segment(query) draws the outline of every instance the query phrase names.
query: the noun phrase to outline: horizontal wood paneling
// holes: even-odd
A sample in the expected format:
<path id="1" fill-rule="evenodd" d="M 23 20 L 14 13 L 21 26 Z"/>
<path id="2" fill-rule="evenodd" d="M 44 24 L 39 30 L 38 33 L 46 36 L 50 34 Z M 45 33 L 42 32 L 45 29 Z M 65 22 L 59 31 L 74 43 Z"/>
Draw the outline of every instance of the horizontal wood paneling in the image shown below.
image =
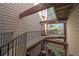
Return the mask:
<path id="1" fill-rule="evenodd" d="M 69 18 L 67 22 L 67 38 L 68 44 L 69 54 L 71 54 L 75 56 L 79 56 L 79 45 L 78 47 L 79 43 L 79 3 L 70 15 Z"/>
<path id="2" fill-rule="evenodd" d="M 11 31 L 12 32 L 16 30 L 17 31 L 18 30 L 22 30 L 23 29 L 24 21 L 25 20 L 19 19 L 19 14 L 20 10 L 22 10 L 24 8 L 22 6 L 28 5 L 26 4 L 22 5 L 24 4 L 16 4 L 18 3 L 14 4 L 8 3 L 9 4 L 3 3 L 1 3 L 0 6 L 0 32 L 5 32 L 3 31 L 4 29 L 7 33 L 7 31 Z M 22 26 L 17 26 L 20 25 Z M 21 8 L 21 7 L 22 7 L 22 8 Z"/>
<path id="3" fill-rule="evenodd" d="M 19 14 L 25 10 L 30 9 L 28 8 L 33 7 L 33 4 L 31 3 L 0 3 L 0 32 L 14 32 L 14 37 L 17 36 L 18 36 L 25 32 L 30 31 L 34 31 L 38 30 L 39 32 L 40 28 L 40 18 L 38 13 L 35 14 L 28 17 L 26 17 L 22 19 L 19 18 Z M 31 21 L 31 22 L 30 23 L 30 21 Z"/>

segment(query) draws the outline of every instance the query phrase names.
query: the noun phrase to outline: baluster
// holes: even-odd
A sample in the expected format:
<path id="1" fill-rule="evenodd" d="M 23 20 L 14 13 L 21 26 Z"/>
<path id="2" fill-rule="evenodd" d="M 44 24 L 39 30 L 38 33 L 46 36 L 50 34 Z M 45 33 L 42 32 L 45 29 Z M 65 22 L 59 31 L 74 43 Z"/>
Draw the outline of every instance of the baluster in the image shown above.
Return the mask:
<path id="1" fill-rule="evenodd" d="M 8 42 L 7 49 L 7 56 L 9 56 L 9 44 Z"/>
<path id="2" fill-rule="evenodd" d="M 2 32 L 1 35 L 1 42 L 0 42 L 2 45 Z"/>
<path id="3" fill-rule="evenodd" d="M 0 47 L 0 57 L 2 53 L 2 49 Z"/>
<path id="4" fill-rule="evenodd" d="M 17 38 L 15 41 L 15 57 L 17 54 Z"/>
<path id="5" fill-rule="evenodd" d="M 17 49 L 17 53 L 19 56 L 19 37 L 16 39 L 18 40 L 17 43 L 18 45 Z"/>
<path id="6" fill-rule="evenodd" d="M 67 47 L 68 49 L 67 45 L 64 46 L 65 52 L 66 57 L 67 55 Z"/>
<path id="7" fill-rule="evenodd" d="M 14 39 L 12 42 L 12 57 L 14 54 Z"/>
<path id="8" fill-rule="evenodd" d="M 0 48 L 0 57 L 2 53 L 2 48 Z M 1 40 L 0 44 L 2 44 L 2 32 L 1 35 Z"/>

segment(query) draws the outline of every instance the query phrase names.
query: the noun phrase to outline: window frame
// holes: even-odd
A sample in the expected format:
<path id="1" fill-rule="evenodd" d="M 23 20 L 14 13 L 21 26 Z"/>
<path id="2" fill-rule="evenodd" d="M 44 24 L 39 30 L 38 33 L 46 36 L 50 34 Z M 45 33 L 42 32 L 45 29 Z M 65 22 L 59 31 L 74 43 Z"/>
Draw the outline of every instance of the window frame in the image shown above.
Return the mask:
<path id="1" fill-rule="evenodd" d="M 64 25 L 64 42 L 68 41 L 67 40 L 66 29 L 66 20 L 51 20 L 47 21 L 42 21 L 39 23 L 44 25 L 45 23 L 46 24 L 59 23 L 63 23 Z M 44 26 L 44 30 L 42 30 L 42 29 L 40 30 L 44 32 L 43 36 L 48 36 L 50 35 L 46 35 L 45 30 L 46 32 L 45 27 L 46 26 Z M 41 24 L 41 28 L 42 26 Z"/>

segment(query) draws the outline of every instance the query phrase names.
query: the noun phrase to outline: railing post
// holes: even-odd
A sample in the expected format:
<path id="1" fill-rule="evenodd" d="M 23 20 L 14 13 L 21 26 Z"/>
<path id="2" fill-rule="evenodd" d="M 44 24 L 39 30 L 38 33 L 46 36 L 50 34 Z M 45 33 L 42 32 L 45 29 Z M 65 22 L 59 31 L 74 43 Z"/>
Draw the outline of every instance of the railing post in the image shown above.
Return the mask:
<path id="1" fill-rule="evenodd" d="M 25 38 L 26 36 L 25 43 L 25 51 L 27 54 L 27 33 L 26 31 Z"/>
<path id="2" fill-rule="evenodd" d="M 0 48 L 0 57 L 2 54 L 2 48 Z M 1 35 L 1 40 L 0 44 L 2 44 L 2 32 Z"/>
<path id="3" fill-rule="evenodd" d="M 20 38 L 18 36 L 17 41 L 17 55 L 19 55 L 19 54 L 20 49 L 19 51 L 20 44 L 19 46 L 20 42 Z"/>
<path id="4" fill-rule="evenodd" d="M 13 39 L 12 46 L 12 57 L 14 54 L 14 41 Z"/>
<path id="5" fill-rule="evenodd" d="M 0 57 L 2 53 L 2 49 L 0 47 Z"/>
<path id="6" fill-rule="evenodd" d="M 41 51 L 44 47 L 45 48 L 46 43 L 44 39 L 41 43 Z"/>
<path id="7" fill-rule="evenodd" d="M 43 42 L 41 42 L 41 52 L 43 48 Z"/>
<path id="8" fill-rule="evenodd" d="M 67 50 L 68 46 L 66 45 L 64 46 L 65 52 L 66 57 L 67 55 Z"/>
<path id="9" fill-rule="evenodd" d="M 15 57 L 17 53 L 16 49 L 17 51 L 17 38 L 15 41 Z"/>
<path id="10" fill-rule="evenodd" d="M 7 49 L 7 56 L 9 56 L 9 44 L 8 42 Z"/>
<path id="11" fill-rule="evenodd" d="M 26 57 L 27 55 L 27 51 L 28 53 L 27 48 L 27 42 L 28 38 L 27 35 L 28 37 L 28 32 L 26 32 Z"/>
<path id="12" fill-rule="evenodd" d="M 0 41 L 1 45 L 3 43 L 2 38 L 2 32 L 1 35 L 1 43 Z"/>

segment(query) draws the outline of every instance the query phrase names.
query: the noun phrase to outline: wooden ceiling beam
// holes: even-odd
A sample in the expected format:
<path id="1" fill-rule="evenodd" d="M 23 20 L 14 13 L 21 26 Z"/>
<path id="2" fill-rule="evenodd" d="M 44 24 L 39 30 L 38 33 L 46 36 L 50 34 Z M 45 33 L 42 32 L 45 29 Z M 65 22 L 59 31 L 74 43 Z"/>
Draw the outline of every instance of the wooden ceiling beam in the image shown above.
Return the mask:
<path id="1" fill-rule="evenodd" d="M 56 14 L 57 18 L 68 18 L 70 14 L 69 10 L 68 12 L 58 13 Z"/>
<path id="2" fill-rule="evenodd" d="M 59 14 L 55 14 L 58 16 L 69 16 L 70 13 L 57 13 Z"/>
<path id="3" fill-rule="evenodd" d="M 72 6 L 69 6 L 69 7 L 57 9 L 55 9 L 56 12 L 66 10 L 71 10 L 72 8 Z"/>
<path id="4" fill-rule="evenodd" d="M 55 12 L 57 13 L 68 13 L 72 11 L 70 10 L 64 10 L 60 11 Z"/>
<path id="5" fill-rule="evenodd" d="M 60 12 L 57 12 L 56 15 L 66 15 L 70 13 L 70 11 L 64 11 Z"/>
<path id="6" fill-rule="evenodd" d="M 22 18 L 29 15 L 33 14 L 37 12 L 48 8 L 53 7 L 59 8 L 63 6 L 70 5 L 70 3 L 41 3 L 37 5 L 21 13 L 20 13 L 19 17 Z"/>
<path id="7" fill-rule="evenodd" d="M 67 20 L 67 18 L 58 18 L 56 21 L 56 19 L 44 21 L 39 22 L 41 23 L 54 23 L 59 22 L 63 22 Z"/>
<path id="8" fill-rule="evenodd" d="M 69 8 L 62 9 L 58 11 L 55 11 L 57 18 L 68 18 L 72 10 L 72 8 L 71 7 L 67 7 Z"/>

